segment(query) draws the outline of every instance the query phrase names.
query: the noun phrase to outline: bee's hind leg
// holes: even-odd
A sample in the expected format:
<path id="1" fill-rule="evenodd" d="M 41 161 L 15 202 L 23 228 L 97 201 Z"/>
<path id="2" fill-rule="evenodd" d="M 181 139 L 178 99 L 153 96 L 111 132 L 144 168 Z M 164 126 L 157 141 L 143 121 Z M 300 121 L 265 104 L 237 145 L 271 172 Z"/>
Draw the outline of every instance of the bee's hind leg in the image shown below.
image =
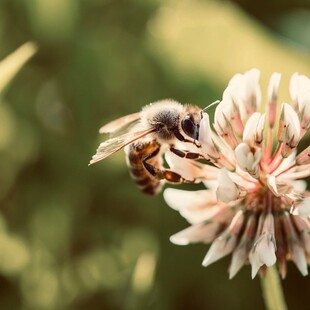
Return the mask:
<path id="1" fill-rule="evenodd" d="M 144 168 L 155 178 L 159 180 L 165 180 L 172 183 L 192 183 L 196 181 L 194 180 L 187 180 L 181 176 L 181 175 L 168 169 L 161 169 L 154 166 L 147 162 L 150 159 L 158 155 L 160 149 L 158 148 L 157 150 L 145 157 L 142 161 Z"/>

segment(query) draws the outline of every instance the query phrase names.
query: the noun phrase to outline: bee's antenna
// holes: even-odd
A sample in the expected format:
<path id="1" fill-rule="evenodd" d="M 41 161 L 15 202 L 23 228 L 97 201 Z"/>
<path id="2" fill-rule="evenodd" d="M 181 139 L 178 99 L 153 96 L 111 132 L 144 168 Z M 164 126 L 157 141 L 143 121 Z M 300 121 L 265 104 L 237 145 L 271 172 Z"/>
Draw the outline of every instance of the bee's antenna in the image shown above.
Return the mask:
<path id="1" fill-rule="evenodd" d="M 214 101 L 214 102 L 210 104 L 201 111 L 204 112 L 211 107 L 221 102 L 219 101 L 221 100 L 218 100 Z"/>

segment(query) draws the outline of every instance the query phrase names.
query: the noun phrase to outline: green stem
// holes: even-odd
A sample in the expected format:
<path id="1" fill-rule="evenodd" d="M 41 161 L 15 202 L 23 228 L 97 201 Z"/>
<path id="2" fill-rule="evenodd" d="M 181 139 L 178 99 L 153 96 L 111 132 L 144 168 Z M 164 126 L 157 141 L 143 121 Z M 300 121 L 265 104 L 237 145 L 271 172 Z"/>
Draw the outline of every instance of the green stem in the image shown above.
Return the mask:
<path id="1" fill-rule="evenodd" d="M 287 310 L 287 306 L 285 301 L 281 283 L 278 272 L 275 266 L 274 266 L 267 268 L 267 269 L 265 277 L 261 277 L 261 283 L 266 309 L 271 310 Z"/>

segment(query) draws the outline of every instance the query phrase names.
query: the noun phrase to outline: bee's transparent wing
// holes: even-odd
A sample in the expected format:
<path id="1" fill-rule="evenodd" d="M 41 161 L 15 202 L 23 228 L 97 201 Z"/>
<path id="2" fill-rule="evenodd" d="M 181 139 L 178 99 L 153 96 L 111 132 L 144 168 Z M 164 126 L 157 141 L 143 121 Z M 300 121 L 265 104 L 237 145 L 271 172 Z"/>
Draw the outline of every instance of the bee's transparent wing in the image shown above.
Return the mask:
<path id="1" fill-rule="evenodd" d="M 151 127 L 150 129 L 132 132 L 129 132 L 120 136 L 113 138 L 110 139 L 100 144 L 97 150 L 95 155 L 92 158 L 89 164 L 90 165 L 102 160 L 120 150 L 129 144 L 149 134 L 155 130 Z"/>
<path id="2" fill-rule="evenodd" d="M 140 119 L 141 114 L 140 115 L 140 112 L 136 113 L 130 114 L 115 120 L 110 122 L 102 127 L 100 128 L 99 133 L 113 133 L 120 130 L 121 129 L 126 126 L 127 126 Z"/>

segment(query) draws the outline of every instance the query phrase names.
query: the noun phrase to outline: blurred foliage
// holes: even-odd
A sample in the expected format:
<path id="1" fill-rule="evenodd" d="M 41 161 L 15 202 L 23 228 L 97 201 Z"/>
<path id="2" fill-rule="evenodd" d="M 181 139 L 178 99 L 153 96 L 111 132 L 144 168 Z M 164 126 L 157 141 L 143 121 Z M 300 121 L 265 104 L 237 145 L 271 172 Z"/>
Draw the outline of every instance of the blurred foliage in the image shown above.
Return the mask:
<path id="1" fill-rule="evenodd" d="M 160 196 L 155 198 L 146 197 L 138 191 L 128 175 L 123 154 L 118 154 L 91 168 L 86 165 L 103 137 L 99 137 L 98 128 L 106 122 L 120 116 L 135 112 L 147 103 L 165 98 L 174 98 L 181 102 L 192 102 L 203 107 L 219 98 L 228 80 L 233 74 L 256 66 L 262 70 L 262 85 L 266 86 L 270 73 L 276 70 L 284 74 L 281 92 L 288 99 L 288 79 L 294 71 L 310 75 L 309 35 L 308 18 L 310 12 L 302 2 L 286 1 L 273 1 L 275 8 L 286 3 L 289 10 L 273 10 L 274 30 L 263 14 L 270 16 L 270 1 L 259 2 L 260 23 L 233 3 L 225 1 L 99 0 L 1 0 L 0 5 L 0 58 L 7 56 L 28 40 L 37 42 L 39 51 L 0 96 L 0 194 L 1 206 L 0 231 L 0 309 L 201 309 L 263 309 L 258 279 L 251 281 L 249 267 L 245 267 L 231 282 L 226 272 L 229 261 L 225 259 L 206 269 L 200 266 L 207 248 L 203 244 L 177 248 L 168 241 L 170 235 L 187 226 L 186 222 L 166 206 Z M 284 284 L 289 306 L 302 309 L 309 289 L 309 279 L 301 277 L 292 265 Z"/>

